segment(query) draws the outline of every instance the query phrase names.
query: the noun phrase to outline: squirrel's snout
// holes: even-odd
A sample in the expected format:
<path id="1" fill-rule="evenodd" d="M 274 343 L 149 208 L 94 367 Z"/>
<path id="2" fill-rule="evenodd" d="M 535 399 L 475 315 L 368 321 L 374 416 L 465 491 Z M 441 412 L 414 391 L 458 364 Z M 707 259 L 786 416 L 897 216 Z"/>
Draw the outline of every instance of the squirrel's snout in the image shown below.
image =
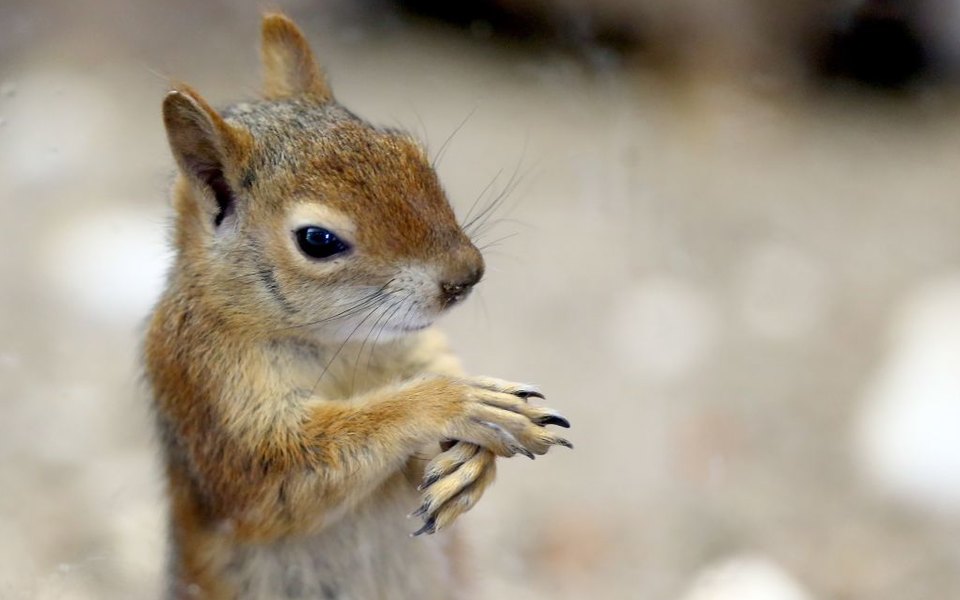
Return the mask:
<path id="1" fill-rule="evenodd" d="M 450 252 L 446 267 L 441 272 L 439 284 L 441 306 L 446 308 L 461 301 L 466 298 L 470 291 L 483 277 L 485 266 L 482 254 L 470 243 L 461 246 L 454 251 Z"/>
<path id="2" fill-rule="evenodd" d="M 482 279 L 483 273 L 483 264 L 470 270 L 466 275 L 458 279 L 441 282 L 440 287 L 442 295 L 442 299 L 444 307 L 450 306 L 464 299 L 469 293 L 472 288 Z"/>

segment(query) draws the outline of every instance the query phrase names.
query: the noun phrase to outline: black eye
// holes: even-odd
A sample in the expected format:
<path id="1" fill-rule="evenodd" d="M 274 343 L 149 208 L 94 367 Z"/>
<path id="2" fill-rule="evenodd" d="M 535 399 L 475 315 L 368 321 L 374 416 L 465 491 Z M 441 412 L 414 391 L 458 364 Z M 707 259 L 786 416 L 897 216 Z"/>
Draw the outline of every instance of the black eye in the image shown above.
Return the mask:
<path id="1" fill-rule="evenodd" d="M 315 226 L 308 226 L 299 229 L 295 232 L 298 244 L 301 250 L 307 255 L 316 259 L 324 259 L 345 252 L 349 250 L 349 246 L 343 242 L 333 233 L 323 228 Z"/>

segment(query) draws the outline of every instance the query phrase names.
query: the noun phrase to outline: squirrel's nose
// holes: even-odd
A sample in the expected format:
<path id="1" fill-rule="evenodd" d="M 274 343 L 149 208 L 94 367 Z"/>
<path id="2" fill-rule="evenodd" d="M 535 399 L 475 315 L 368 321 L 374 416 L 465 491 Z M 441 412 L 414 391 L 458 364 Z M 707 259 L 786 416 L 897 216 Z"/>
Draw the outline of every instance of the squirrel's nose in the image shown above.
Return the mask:
<path id="1" fill-rule="evenodd" d="M 442 282 L 440 285 L 445 307 L 451 305 L 460 301 L 466 297 L 474 285 L 480 281 L 483 275 L 482 267 L 470 271 L 466 276 L 458 280 Z"/>

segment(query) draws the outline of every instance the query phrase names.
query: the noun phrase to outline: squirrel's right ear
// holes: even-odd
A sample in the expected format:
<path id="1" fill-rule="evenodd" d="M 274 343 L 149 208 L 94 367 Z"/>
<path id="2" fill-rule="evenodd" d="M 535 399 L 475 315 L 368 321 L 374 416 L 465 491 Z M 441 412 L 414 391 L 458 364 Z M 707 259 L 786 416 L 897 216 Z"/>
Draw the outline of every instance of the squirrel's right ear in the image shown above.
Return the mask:
<path id="1" fill-rule="evenodd" d="M 195 182 L 207 187 L 217 205 L 207 207 L 217 226 L 235 210 L 235 199 L 230 182 L 230 174 L 236 175 L 237 169 L 244 163 L 251 143 L 248 133 L 230 125 L 194 91 L 185 87 L 169 92 L 163 101 L 163 118 L 170 147 L 181 171 Z"/>
<path id="2" fill-rule="evenodd" d="M 277 99 L 305 95 L 323 102 L 331 101 L 333 96 L 322 71 L 317 63 L 306 39 L 301 31 L 292 20 L 280 13 L 264 15 L 262 26 L 262 40 L 261 53 L 263 66 L 264 94 L 269 99 Z"/>

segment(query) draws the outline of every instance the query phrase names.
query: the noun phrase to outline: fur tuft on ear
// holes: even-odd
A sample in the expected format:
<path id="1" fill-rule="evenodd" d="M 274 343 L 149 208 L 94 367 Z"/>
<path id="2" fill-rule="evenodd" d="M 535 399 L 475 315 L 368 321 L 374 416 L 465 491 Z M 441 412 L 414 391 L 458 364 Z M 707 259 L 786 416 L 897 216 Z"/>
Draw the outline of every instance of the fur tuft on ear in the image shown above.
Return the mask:
<path id="1" fill-rule="evenodd" d="M 170 148 L 182 172 L 196 183 L 205 186 L 216 202 L 216 206 L 210 205 L 207 211 L 212 214 L 215 226 L 219 224 L 235 210 L 235 198 L 228 180 L 228 174 L 236 171 L 244 161 L 250 143 L 249 136 L 243 131 L 231 126 L 193 90 L 186 86 L 181 87 L 168 93 L 163 102 L 163 117 Z"/>
<path id="2" fill-rule="evenodd" d="M 323 102 L 332 100 L 333 96 L 322 71 L 318 65 L 304 35 L 292 20 L 280 13 L 264 15 L 262 27 L 262 41 L 261 54 L 262 58 L 265 96 L 269 99 L 276 99 L 304 95 Z"/>

